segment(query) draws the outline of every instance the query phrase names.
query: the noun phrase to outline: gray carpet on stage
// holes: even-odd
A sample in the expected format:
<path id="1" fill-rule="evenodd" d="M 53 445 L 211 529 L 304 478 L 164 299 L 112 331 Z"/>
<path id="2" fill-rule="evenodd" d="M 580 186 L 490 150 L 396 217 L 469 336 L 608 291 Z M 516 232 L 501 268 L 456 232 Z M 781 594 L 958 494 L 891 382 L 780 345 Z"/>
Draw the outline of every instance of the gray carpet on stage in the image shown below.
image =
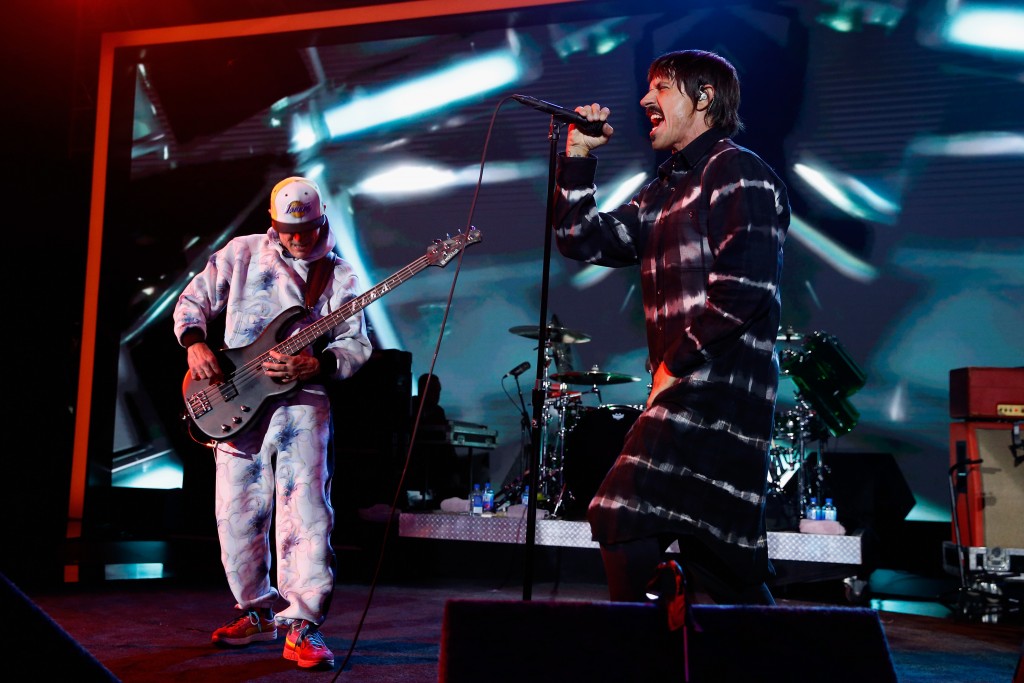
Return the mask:
<path id="1" fill-rule="evenodd" d="M 81 675 L 58 678 L 90 681 L 110 675 L 127 682 L 345 681 L 365 683 L 390 683 L 479 680 L 539 681 L 550 670 L 567 674 L 558 680 L 647 680 L 649 671 L 679 671 L 678 640 L 661 629 L 661 615 L 654 607 L 607 604 L 603 586 L 570 582 L 535 584 L 530 601 L 524 601 L 522 584 L 409 578 L 371 588 L 361 583 L 337 585 L 330 618 L 322 629 L 337 658 L 334 670 L 306 672 L 282 658 L 283 631 L 277 640 L 229 650 L 210 646 L 210 631 L 231 616 L 231 595 L 217 580 L 201 584 L 160 580 L 110 581 L 96 585 L 68 585 L 57 589 L 21 591 L 11 585 L 4 593 L 5 661 L 25 661 L 28 653 L 40 674 L 80 667 Z M 843 671 L 881 672 L 858 680 L 893 680 L 884 663 L 889 661 L 899 683 L 1011 683 L 1019 660 L 1023 631 L 1019 625 L 962 623 L 949 619 L 829 605 L 798 604 L 783 600 L 778 609 L 696 606 L 695 615 L 703 632 L 690 638 L 692 675 L 708 680 L 727 680 L 742 669 L 744 680 L 790 681 L 845 680 Z"/>

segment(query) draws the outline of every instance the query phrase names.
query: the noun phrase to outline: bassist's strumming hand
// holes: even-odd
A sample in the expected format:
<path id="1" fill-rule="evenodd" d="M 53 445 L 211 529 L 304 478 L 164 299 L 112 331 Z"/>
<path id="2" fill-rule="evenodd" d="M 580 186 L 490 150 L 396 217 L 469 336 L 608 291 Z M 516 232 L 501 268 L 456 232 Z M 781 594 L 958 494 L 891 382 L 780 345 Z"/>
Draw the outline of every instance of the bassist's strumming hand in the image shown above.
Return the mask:
<path id="1" fill-rule="evenodd" d="M 193 379 L 198 380 L 208 379 L 213 383 L 223 381 L 223 375 L 214 353 L 205 342 L 200 341 L 187 346 L 187 357 L 189 369 Z"/>

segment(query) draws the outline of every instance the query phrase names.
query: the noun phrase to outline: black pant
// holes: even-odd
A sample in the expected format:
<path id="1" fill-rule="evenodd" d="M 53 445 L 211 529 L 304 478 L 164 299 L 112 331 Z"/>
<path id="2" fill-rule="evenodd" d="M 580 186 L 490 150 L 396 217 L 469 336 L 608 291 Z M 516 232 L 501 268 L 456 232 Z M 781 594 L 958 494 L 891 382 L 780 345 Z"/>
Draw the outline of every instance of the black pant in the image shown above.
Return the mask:
<path id="1" fill-rule="evenodd" d="M 775 601 L 765 583 L 745 584 L 738 579 L 733 572 L 696 540 L 688 537 L 676 538 L 680 549 L 679 563 L 682 567 L 691 592 L 705 592 L 716 604 L 739 604 L 774 605 Z M 672 539 L 650 537 L 617 544 L 601 544 L 601 551 L 611 600 L 617 602 L 647 602 L 646 588 L 663 558 L 663 552 L 671 543 Z"/>

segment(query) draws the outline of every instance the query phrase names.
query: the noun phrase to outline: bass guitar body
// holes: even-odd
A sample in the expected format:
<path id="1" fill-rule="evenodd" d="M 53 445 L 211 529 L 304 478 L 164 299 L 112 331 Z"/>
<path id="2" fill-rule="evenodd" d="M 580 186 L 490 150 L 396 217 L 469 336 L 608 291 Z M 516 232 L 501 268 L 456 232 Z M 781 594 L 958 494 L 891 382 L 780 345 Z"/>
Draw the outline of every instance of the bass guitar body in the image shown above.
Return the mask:
<path id="1" fill-rule="evenodd" d="M 244 347 L 220 350 L 216 352 L 224 380 L 216 383 L 205 380 L 194 380 L 188 371 L 185 376 L 183 389 L 188 415 L 202 433 L 213 440 L 230 440 L 259 418 L 268 402 L 275 397 L 291 394 L 301 385 L 297 382 L 283 383 L 266 375 L 261 364 L 270 357 L 268 352 L 287 338 L 288 331 L 308 313 L 302 306 L 296 306 L 286 310 L 276 317 L 254 342 Z"/>

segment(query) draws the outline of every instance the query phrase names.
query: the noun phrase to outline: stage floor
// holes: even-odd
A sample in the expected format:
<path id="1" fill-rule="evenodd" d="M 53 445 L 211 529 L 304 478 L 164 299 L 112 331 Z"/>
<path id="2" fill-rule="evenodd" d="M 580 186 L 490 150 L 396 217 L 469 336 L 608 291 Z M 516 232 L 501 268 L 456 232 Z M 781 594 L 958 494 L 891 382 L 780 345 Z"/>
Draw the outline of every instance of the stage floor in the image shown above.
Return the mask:
<path id="1" fill-rule="evenodd" d="M 8 660 L 25 659 L 24 638 L 13 638 L 15 631 L 25 637 L 44 626 L 41 614 L 22 616 L 29 601 L 120 680 L 141 683 L 215 681 L 222 683 L 335 680 L 364 683 L 437 683 L 439 676 L 443 614 L 449 599 L 522 601 L 521 585 L 502 581 L 452 581 L 437 578 L 380 582 L 373 591 L 367 583 L 338 583 L 330 616 L 322 630 L 337 659 L 334 671 L 304 671 L 282 658 L 283 634 L 273 643 L 258 643 L 246 648 L 219 649 L 209 645 L 210 632 L 232 614 L 232 600 L 222 576 L 211 576 L 205 581 L 122 581 L 29 591 L 26 600 L 7 595 L 12 638 L 6 639 Z M 959 624 L 949 619 L 878 611 L 898 680 L 925 683 L 969 680 L 978 683 L 1009 683 L 1019 653 L 1021 630 L 1015 627 L 989 624 Z M 563 581 L 534 584 L 533 599 L 537 601 L 604 601 L 605 588 L 600 584 Z M 792 633 L 792 650 L 779 650 L 777 661 L 764 661 L 766 680 L 807 680 L 817 677 L 814 671 L 803 671 L 800 633 Z M 77 663 L 67 659 L 29 662 L 42 674 L 68 680 L 103 680 L 95 670 L 70 671 Z M 564 623 L 539 624 L 535 635 L 550 645 L 587 635 L 567 631 Z M 838 630 L 831 632 L 838 652 L 858 647 L 853 635 Z M 500 679 L 507 662 L 494 660 L 484 678 Z M 779 605 L 800 606 L 819 604 L 782 599 Z M 490 623 L 480 623 L 481 638 L 492 631 Z M 601 652 L 602 657 L 630 656 L 623 652 Z M 573 680 L 569 666 L 562 680 Z M 778 677 L 780 671 L 794 674 L 792 678 Z M 44 635 L 53 638 L 53 628 Z"/>

